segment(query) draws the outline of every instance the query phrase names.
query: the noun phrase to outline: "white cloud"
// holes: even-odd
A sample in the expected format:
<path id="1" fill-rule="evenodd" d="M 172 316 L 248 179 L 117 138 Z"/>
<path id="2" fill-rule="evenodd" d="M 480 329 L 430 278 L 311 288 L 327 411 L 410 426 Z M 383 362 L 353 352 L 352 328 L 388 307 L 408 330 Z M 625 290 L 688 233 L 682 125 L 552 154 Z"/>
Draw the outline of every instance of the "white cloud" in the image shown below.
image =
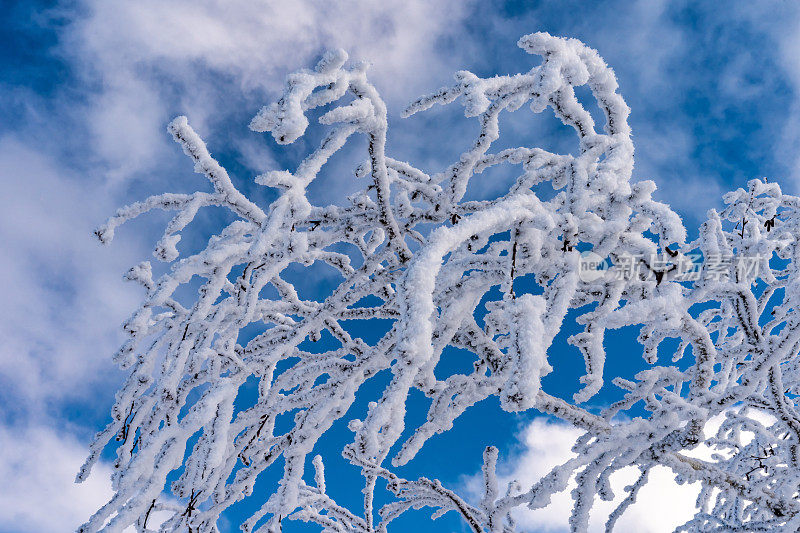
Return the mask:
<path id="1" fill-rule="evenodd" d="M 15 138 L 0 138 L 0 173 L 3 177 L 3 193 L 0 197 L 0 238 L 4 250 L 0 257 L 0 276 L 4 281 L 4 305 L 0 307 L 0 381 L 3 385 L 2 396 L 11 395 L 16 401 L 6 403 L 7 412 L 35 416 L 52 399 L 84 397 L 92 392 L 87 386 L 108 379 L 111 369 L 110 356 L 121 341 L 120 324 L 134 308 L 138 288 L 122 283 L 121 276 L 134 261 L 135 239 L 115 246 L 113 252 L 101 247 L 91 232 L 112 210 L 107 196 L 100 187 L 92 187 L 91 180 L 76 181 L 69 172 Z"/>
<path id="2" fill-rule="evenodd" d="M 349 51 L 353 59 L 372 61 L 371 76 L 386 97 L 404 102 L 437 86 L 431 81 L 450 77 L 452 57 L 437 48 L 439 40 L 459 29 L 469 3 L 450 0 L 435 2 L 392 0 L 381 2 L 350 0 L 342 2 L 320 2 L 305 0 L 219 2 L 182 0 L 167 3 L 154 0 L 131 3 L 113 3 L 97 0 L 88 0 L 64 37 L 62 48 L 87 81 L 99 87 L 99 93 L 89 101 L 86 120 L 94 138 L 94 149 L 123 176 L 147 166 L 159 152 L 154 138 L 165 144 L 164 125 L 171 115 L 188 112 L 196 127 L 230 112 L 230 101 L 249 97 L 252 115 L 279 89 L 287 72 L 311 65 L 317 55 L 327 48 L 342 47 Z"/>
<path id="3" fill-rule="evenodd" d="M 782 18 L 779 25 L 780 31 L 774 32 L 772 27 L 764 30 L 777 37 L 778 44 L 778 55 L 781 65 L 792 83 L 793 95 L 793 100 L 790 108 L 786 110 L 788 117 L 783 128 L 775 134 L 776 149 L 787 167 L 794 182 L 793 192 L 800 190 L 800 119 L 800 60 L 800 14 L 796 6 L 792 5 L 791 12 Z M 754 23 L 758 24 L 764 19 L 750 13 Z"/>
<path id="4" fill-rule="evenodd" d="M 622 533 L 669 533 L 693 516 L 697 496 L 700 488 L 698 483 L 680 486 L 675 482 L 670 470 L 664 467 L 656 467 L 651 470 L 648 483 L 639 493 L 636 503 L 630 506 L 617 523 L 615 531 Z M 529 487 L 556 466 L 575 456 L 569 451 L 581 431 L 563 423 L 551 422 L 544 418 L 537 418 L 520 434 L 521 447 L 518 453 L 506 458 L 502 457 L 497 471 L 502 485 L 514 479 L 518 480 L 523 488 Z M 568 520 L 572 507 L 570 492 L 575 485 L 572 480 L 567 490 L 554 496 L 549 507 L 533 510 L 519 507 L 515 514 L 520 532 L 568 532 Z M 632 467 L 610 476 L 616 499 L 612 502 L 605 502 L 597 499 L 592 509 L 589 529 L 591 533 L 604 532 L 607 517 L 625 496 L 624 487 L 633 483 L 637 479 L 639 471 Z M 469 480 L 467 488 L 468 492 L 479 498 L 481 480 L 477 476 Z"/>
<path id="5" fill-rule="evenodd" d="M 32 533 L 73 531 L 111 497 L 110 468 L 104 464 L 97 465 L 91 476 L 83 484 L 74 484 L 74 478 L 86 455 L 85 447 L 68 434 L 62 434 L 45 427 L 32 427 L 24 429 L 17 429 L 0 426 L 0 477 L 3 481 L 3 489 L 0 494 L 0 529 L 7 532 L 20 533 Z"/>
<path id="6" fill-rule="evenodd" d="M 670 533 L 693 517 L 696 511 L 696 502 L 700 489 L 700 482 L 678 485 L 670 468 L 657 466 L 651 469 L 647 483 L 638 493 L 636 502 L 630 506 L 616 523 L 614 531 L 621 533 Z M 498 475 L 501 487 L 513 480 L 519 481 L 523 489 L 527 489 L 558 465 L 562 464 L 575 456 L 570 450 L 582 431 L 570 425 L 542 417 L 534 419 L 520 434 L 517 451 L 505 457 L 501 456 L 498 466 Z M 564 492 L 554 495 L 549 506 L 534 510 L 523 507 L 516 509 L 515 514 L 520 532 L 546 532 L 559 533 L 569 531 L 568 521 L 573 505 L 570 492 L 576 485 L 573 478 Z M 623 490 L 638 479 L 640 471 L 633 466 L 614 473 L 610 478 L 615 497 L 611 503 L 596 498 L 590 514 L 589 533 L 605 533 L 605 524 L 609 515 L 628 493 Z M 475 502 L 481 497 L 482 479 L 479 474 L 466 479 L 466 491 Z M 713 460 L 713 454 L 721 452 L 702 445 L 684 453 L 689 456 L 708 461 Z M 716 434 L 724 419 L 723 413 L 709 419 L 704 431 L 707 438 Z M 748 416 L 764 425 L 775 423 L 774 417 L 757 411 L 750 411 Z M 747 432 L 742 432 L 742 442 L 746 444 L 753 436 Z"/>
<path id="7" fill-rule="evenodd" d="M 74 531 L 113 496 L 111 488 L 111 466 L 103 462 L 96 463 L 89 477 L 79 485 L 73 481 L 87 454 L 86 446 L 69 434 L 44 425 L 12 427 L 0 425 L 0 479 L 3 483 L 3 489 L 0 493 L 0 530 L 4 533 L 33 533 Z M 151 514 L 147 527 L 156 527 L 170 516 L 168 511 L 159 511 Z M 125 528 L 125 533 L 135 533 L 135 527 Z"/>

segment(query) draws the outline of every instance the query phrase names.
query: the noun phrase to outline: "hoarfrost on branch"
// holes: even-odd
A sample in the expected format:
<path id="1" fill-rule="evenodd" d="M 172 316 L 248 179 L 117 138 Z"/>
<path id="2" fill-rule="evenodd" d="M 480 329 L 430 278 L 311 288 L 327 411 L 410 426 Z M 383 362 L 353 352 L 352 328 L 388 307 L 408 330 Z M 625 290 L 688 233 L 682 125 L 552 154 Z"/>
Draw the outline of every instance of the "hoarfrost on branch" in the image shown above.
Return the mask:
<path id="1" fill-rule="evenodd" d="M 322 143 L 293 171 L 271 171 L 255 179 L 258 184 L 281 189 L 279 197 L 265 209 L 243 196 L 183 116 L 167 128 L 214 191 L 154 196 L 120 209 L 96 234 L 106 244 L 120 224 L 156 208 L 175 212 L 153 254 L 173 268 L 154 280 L 149 261 L 137 265 L 126 275 L 147 290 L 143 303 L 124 325 L 129 337 L 114 358 L 130 375 L 116 397 L 111 423 L 98 434 L 77 480 L 84 480 L 109 440 L 118 439 L 112 498 L 80 531 L 151 531 L 154 512 L 169 516 L 160 531 L 216 532 L 220 513 L 251 494 L 261 472 L 282 468 L 282 478 L 267 502 L 242 525 L 243 531 L 278 532 L 284 520 L 315 522 L 328 532 L 383 532 L 391 521 L 410 509 L 433 508 L 435 517 L 453 510 L 476 532 L 515 532 L 514 508 L 542 508 L 575 477 L 570 529 L 585 532 L 594 501 L 613 499 L 609 475 L 633 465 L 642 475 L 606 522 L 610 531 L 657 464 L 671 468 L 679 481 L 703 483 L 695 517 L 681 528 L 688 531 L 794 530 L 800 527 L 799 470 L 800 419 L 797 412 L 800 336 L 798 257 L 800 198 L 783 194 L 777 184 L 756 180 L 724 197 L 725 209 L 711 212 L 691 243 L 680 219 L 669 207 L 651 199 L 656 186 L 650 181 L 631 182 L 633 151 L 626 107 L 612 71 L 594 51 L 576 40 L 536 33 L 521 38 L 518 46 L 543 60 L 527 73 L 483 79 L 467 71 L 457 72 L 454 84 L 410 104 L 405 116 L 458 101 L 481 128 L 475 141 L 446 171 L 433 175 L 386 154 L 387 111 L 363 64 L 348 66 L 345 51 L 330 51 L 314 68 L 289 75 L 282 97 L 256 114 L 249 127 L 287 145 L 305 134 L 310 109 L 329 107 L 318 121 L 330 128 Z M 484 497 L 471 503 L 434 479 L 403 479 L 391 470 L 412 460 L 430 437 L 448 430 L 469 407 L 494 395 L 506 411 L 538 410 L 586 431 L 572 449 L 577 455 L 529 486 L 498 486 L 496 447 L 484 451 Z M 354 436 L 341 452 L 364 476 L 364 508 L 354 511 L 340 505 L 327 493 L 322 457 L 311 455 L 319 439 L 350 410 L 364 383 L 385 370 L 392 378 L 362 418 L 345 420 Z M 526 146 L 493 151 L 501 114 L 525 107 L 537 113 L 549 109 L 578 136 L 579 151 L 561 155 Z M 368 157 L 354 172 L 366 185 L 343 205 L 312 206 L 305 192 L 328 159 L 355 134 L 367 137 Z M 639 327 L 642 356 L 651 365 L 631 379 L 617 378 L 612 383 L 625 391 L 623 399 L 594 415 L 586 404 L 603 388 L 606 358 L 631 357 L 631 353 L 606 353 L 605 332 L 629 326 Z M 569 402 L 545 391 L 541 381 L 557 363 L 547 353 L 570 312 L 581 329 L 567 340 L 585 356 L 581 388 Z M 182 257 L 176 246 L 185 227 L 204 206 L 223 206 L 236 217 L 199 252 Z M 324 262 L 341 273 L 341 282 L 321 301 L 302 299 L 285 274 L 290 265 Z M 703 256 L 759 257 L 756 269 L 729 268 L 687 283 L 678 276 L 677 262 L 697 252 Z M 517 168 L 518 178 L 502 196 L 486 201 L 464 201 L 469 181 L 498 164 Z M 588 249 L 617 266 L 627 257 L 637 257 L 652 276 L 602 276 L 589 282 L 580 276 L 580 253 Z M 473 372 L 438 379 L 434 371 L 449 346 L 467 350 L 476 356 Z M 405 439 L 407 399 L 414 388 L 430 399 L 426 420 Z M 391 320 L 389 331 L 373 344 L 350 334 L 346 322 L 379 319 Z M 586 85 L 606 119 L 601 129 L 576 97 L 575 88 Z M 233 402 L 248 378 L 258 380 L 258 399 L 250 408 L 236 409 Z M 204 280 L 191 306 L 183 306 L 174 293 L 194 278 Z M 326 330 L 337 345 L 321 354 L 302 350 L 302 341 L 319 339 Z M 658 363 L 657 349 L 665 339 L 679 339 L 671 367 Z M 394 498 L 376 511 L 373 502 L 377 479 L 383 479 Z M 540 294 L 514 290 L 515 278 L 535 278 Z M 476 309 L 490 290 L 498 285 L 504 296 L 487 302 L 480 320 Z M 706 436 L 703 429 L 712 416 L 725 417 L 716 436 Z M 689 453 L 702 444 L 716 450 L 713 460 L 700 460 Z M 243 329 L 257 323 L 264 331 L 244 344 L 238 342 Z M 341 252 L 341 243 L 352 245 L 360 257 Z M 180 472 L 166 496 L 168 475 Z M 287 430 L 275 421 L 291 417 Z"/>

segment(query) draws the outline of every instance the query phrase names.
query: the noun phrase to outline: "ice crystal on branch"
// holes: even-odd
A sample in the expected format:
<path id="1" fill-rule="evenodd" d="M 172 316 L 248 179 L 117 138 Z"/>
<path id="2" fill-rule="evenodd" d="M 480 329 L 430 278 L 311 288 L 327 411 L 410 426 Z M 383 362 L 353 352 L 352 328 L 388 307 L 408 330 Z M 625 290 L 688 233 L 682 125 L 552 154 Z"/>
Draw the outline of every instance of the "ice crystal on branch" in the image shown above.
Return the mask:
<path id="1" fill-rule="evenodd" d="M 384 532 L 391 521 L 411 509 L 434 508 L 434 517 L 453 510 L 474 532 L 514 532 L 514 509 L 543 507 L 575 477 L 571 529 L 585 532 L 595 499 L 613 499 L 609 476 L 634 465 L 642 475 L 607 521 L 610 530 L 658 464 L 671 468 L 681 481 L 703 483 L 696 517 L 684 527 L 693 531 L 800 528 L 798 457 L 800 422 L 796 409 L 799 344 L 797 242 L 800 200 L 761 180 L 725 196 L 726 209 L 710 212 L 697 240 L 689 243 L 678 215 L 651 197 L 656 185 L 649 181 L 630 183 L 634 157 L 626 107 L 612 72 L 595 52 L 578 41 L 537 33 L 522 37 L 518 46 L 543 58 L 541 64 L 522 74 L 482 78 L 462 70 L 453 84 L 410 104 L 406 116 L 459 101 L 481 129 L 473 144 L 446 171 L 433 175 L 386 154 L 387 111 L 363 64 L 349 66 L 344 51 L 329 52 L 314 68 L 289 75 L 282 98 L 260 110 L 249 126 L 285 145 L 299 139 L 309 126 L 308 111 L 327 105 L 319 122 L 329 128 L 323 141 L 295 170 L 267 172 L 255 182 L 280 189 L 280 197 L 264 209 L 242 195 L 183 116 L 167 129 L 213 187 L 213 192 L 158 195 L 120 209 L 96 234 L 109 243 L 117 226 L 154 208 L 177 212 L 154 249 L 155 258 L 173 264 L 170 271 L 154 280 L 149 262 L 138 264 L 126 275 L 147 290 L 142 305 L 124 325 L 130 337 L 114 358 L 130 375 L 117 395 L 109 426 L 98 434 L 78 479 L 83 480 L 110 440 L 119 440 L 112 499 L 83 526 L 81 531 L 153 530 L 152 513 L 169 514 L 161 531 L 215 531 L 220 513 L 252 493 L 262 471 L 278 469 L 282 480 L 263 506 L 242 524 L 243 531 L 278 532 L 284 520 L 313 521 L 329 532 Z M 469 407 L 493 395 L 506 411 L 538 410 L 585 430 L 573 449 L 578 454 L 529 487 L 500 487 L 495 471 L 499 451 L 491 446 L 484 454 L 484 496 L 472 504 L 435 480 L 399 478 L 390 468 L 409 463 L 432 436 L 447 431 Z M 322 457 L 310 455 L 333 423 L 347 416 L 363 384 L 384 370 L 392 377 L 361 419 L 346 419 L 354 438 L 341 452 L 364 476 L 364 509 L 348 510 L 327 494 Z M 559 154 L 528 146 L 492 151 L 502 114 L 526 107 L 538 113 L 549 109 L 579 137 L 576 154 Z M 366 161 L 354 171 L 369 182 L 344 205 L 312 205 L 305 192 L 328 159 L 355 134 L 367 137 Z M 625 397 L 596 415 L 584 406 L 603 388 L 606 359 L 631 355 L 606 352 L 605 332 L 628 326 L 639 326 L 642 355 L 651 366 L 631 379 L 614 378 Z M 558 363 L 547 356 L 570 311 L 581 329 L 567 340 L 585 356 L 581 387 L 570 403 L 545 391 L 541 381 Z M 196 254 L 182 256 L 177 247 L 183 230 L 206 205 L 227 207 L 236 218 Z M 310 265 L 322 262 L 339 271 L 342 281 L 320 301 L 303 299 L 285 274 L 292 265 Z M 470 180 L 498 164 L 519 169 L 517 179 L 501 197 L 485 201 L 463 200 Z M 760 257 L 756 267 L 743 272 L 735 263 L 687 283 L 674 266 L 693 252 L 703 256 Z M 581 277 L 580 254 L 588 249 L 619 269 L 625 258 L 636 257 L 648 275 Z M 469 351 L 476 356 L 473 372 L 439 379 L 434 371 L 449 346 Z M 408 396 L 416 388 L 430 400 L 426 419 L 403 441 Z M 352 335 L 346 321 L 391 320 L 389 331 L 373 344 Z M 578 86 L 587 86 L 606 119 L 599 127 L 575 95 Z M 247 379 L 258 381 L 258 399 L 250 408 L 233 407 Z M 175 292 L 198 277 L 204 283 L 190 307 L 180 304 Z M 657 349 L 665 339 L 680 339 L 672 366 L 659 365 Z M 300 347 L 305 339 L 318 340 L 324 330 L 336 341 L 330 350 L 314 354 Z M 376 480 L 382 479 L 395 498 L 375 511 Z M 481 326 L 475 310 L 488 292 L 499 285 L 504 297 L 487 303 Z M 515 293 L 515 277 L 534 278 L 540 294 Z M 699 460 L 686 452 L 702 444 L 715 448 L 715 460 Z M 720 414 L 726 419 L 713 439 L 703 433 L 708 420 Z M 241 345 L 241 330 L 255 323 L 264 332 Z M 358 250 L 359 260 L 339 251 L 343 242 Z M 555 191 L 548 199 L 536 193 L 546 184 Z"/>

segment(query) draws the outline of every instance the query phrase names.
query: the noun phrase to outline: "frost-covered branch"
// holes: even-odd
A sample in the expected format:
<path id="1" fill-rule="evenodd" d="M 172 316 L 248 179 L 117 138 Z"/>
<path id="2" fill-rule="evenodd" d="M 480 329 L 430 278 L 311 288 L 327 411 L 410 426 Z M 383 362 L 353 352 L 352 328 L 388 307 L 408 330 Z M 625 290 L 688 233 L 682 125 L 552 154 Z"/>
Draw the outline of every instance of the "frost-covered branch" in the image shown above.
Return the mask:
<path id="1" fill-rule="evenodd" d="M 651 198 L 656 186 L 650 181 L 631 182 L 633 151 L 627 108 L 612 72 L 594 50 L 577 41 L 538 33 L 523 37 L 518 45 L 543 61 L 525 73 L 487 78 L 459 71 L 454 84 L 410 104 L 406 116 L 459 101 L 480 126 L 476 140 L 443 172 L 426 171 L 386 155 L 387 111 L 363 64 L 349 66 L 344 51 L 328 52 L 314 68 L 289 75 L 281 98 L 260 110 L 249 126 L 285 145 L 297 141 L 309 127 L 308 111 L 325 106 L 319 122 L 329 129 L 319 146 L 293 170 L 268 171 L 255 182 L 279 189 L 278 199 L 262 209 L 242 194 L 183 116 L 169 124 L 169 131 L 212 186 L 212 192 L 158 195 L 120 209 L 96 234 L 108 244 L 117 226 L 153 209 L 176 210 L 153 254 L 173 267 L 155 280 L 148 261 L 135 266 L 126 276 L 146 289 L 144 300 L 124 326 L 129 337 L 114 359 L 130 376 L 117 394 L 110 424 L 98 434 L 77 480 L 83 480 L 110 441 L 118 440 L 112 499 L 83 526 L 81 531 L 149 531 L 152 512 L 170 514 L 161 531 L 215 531 L 219 516 L 239 500 L 252 497 L 257 480 L 268 470 L 280 473 L 280 482 L 242 526 L 243 531 L 278 532 L 284 520 L 312 521 L 327 531 L 386 531 L 393 520 L 409 510 L 431 507 L 435 515 L 456 512 L 473 532 L 515 532 L 515 509 L 544 507 L 575 478 L 571 530 L 586 531 L 595 499 L 613 500 L 610 475 L 633 466 L 642 473 L 607 522 L 610 531 L 658 464 L 671 468 L 680 481 L 703 483 L 697 515 L 683 527 L 688 531 L 793 530 L 800 526 L 798 498 L 800 340 L 798 254 L 800 200 L 759 179 L 724 197 L 725 209 L 711 212 L 693 242 L 675 212 Z M 496 447 L 484 452 L 484 497 L 474 503 L 433 479 L 405 480 L 388 469 L 410 463 L 430 438 L 447 431 L 473 405 L 494 395 L 509 413 L 534 409 L 585 430 L 571 458 L 529 487 L 498 485 Z M 528 146 L 494 150 L 502 115 L 527 107 L 536 113 L 548 110 L 577 133 L 578 151 L 563 155 Z M 364 476 L 364 509 L 350 511 L 327 492 L 322 457 L 310 455 L 336 421 L 345 420 L 354 437 L 341 452 Z M 367 154 L 354 174 L 370 183 L 341 205 L 313 205 L 305 192 L 331 156 L 358 133 L 367 138 Z M 560 363 L 552 356 L 553 342 L 575 316 L 578 331 L 567 340 L 582 352 L 586 369 L 570 402 L 545 389 L 543 378 Z M 647 370 L 607 382 L 606 359 L 632 355 L 607 351 L 606 332 L 636 326 Z M 180 235 L 203 206 L 226 207 L 235 218 L 195 254 L 180 254 Z M 290 281 L 290 267 L 329 264 L 339 276 L 338 284 L 318 300 L 304 299 Z M 504 194 L 489 200 L 464 200 L 469 183 L 500 164 L 514 168 L 519 175 Z M 474 354 L 473 371 L 444 377 L 437 369 L 453 347 Z M 392 379 L 361 415 L 354 406 L 364 385 L 382 371 Z M 425 422 L 408 429 L 407 399 L 415 388 L 429 399 Z M 376 319 L 387 321 L 386 333 L 371 343 L 354 334 L 353 321 L 370 324 Z M 605 275 L 585 277 L 581 253 L 589 251 L 613 265 Z M 599 127 L 574 90 L 586 85 L 605 119 Z M 622 391 L 618 401 L 599 411 L 588 403 L 605 387 Z M 378 478 L 384 480 L 392 501 L 373 513 Z M 696 277 L 688 280 L 681 267 L 694 255 L 703 259 Z M 198 295 L 186 305 L 178 292 L 202 279 Z M 690 453 L 701 444 L 715 450 L 714 460 L 697 460 Z M 713 417 L 725 419 L 713 438 L 704 432 Z M 241 403 L 247 384 L 257 383 L 257 399 Z M 324 335 L 323 351 L 307 348 Z M 501 298 L 487 296 L 500 286 Z"/>

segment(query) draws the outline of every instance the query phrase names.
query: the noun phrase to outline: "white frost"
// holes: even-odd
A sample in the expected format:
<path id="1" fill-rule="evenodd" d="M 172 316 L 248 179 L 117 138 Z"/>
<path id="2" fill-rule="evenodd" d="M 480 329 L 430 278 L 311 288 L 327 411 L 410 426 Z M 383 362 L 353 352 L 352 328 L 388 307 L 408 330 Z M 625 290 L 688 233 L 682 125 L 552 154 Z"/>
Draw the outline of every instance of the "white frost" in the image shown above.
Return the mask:
<path id="1" fill-rule="evenodd" d="M 154 208 L 176 211 L 154 253 L 173 268 L 154 280 L 150 263 L 139 263 L 126 275 L 147 290 L 141 306 L 124 325 L 130 337 L 115 356 L 130 377 L 117 394 L 110 425 L 98 434 L 77 480 L 84 480 L 110 440 L 118 440 L 112 497 L 80 531 L 152 531 L 151 514 L 170 515 L 161 530 L 214 532 L 221 512 L 251 494 L 261 473 L 282 463 L 282 479 L 266 504 L 243 523 L 244 531 L 279 532 L 283 519 L 315 522 L 328 531 L 376 533 L 407 510 L 433 506 L 436 516 L 454 510 L 474 532 L 513 532 L 514 508 L 543 508 L 573 480 L 570 529 L 585 532 L 596 500 L 614 501 L 611 474 L 633 468 L 642 472 L 608 522 L 610 529 L 647 481 L 650 469 L 667 467 L 682 481 L 702 484 L 697 512 L 684 531 L 796 530 L 799 526 L 800 420 L 795 399 L 800 392 L 799 273 L 800 200 L 759 179 L 725 196 L 725 209 L 710 212 L 696 240 L 688 243 L 681 219 L 667 206 L 652 200 L 653 182 L 630 183 L 634 160 L 628 113 L 613 74 L 596 52 L 578 41 L 536 32 L 518 41 L 525 51 L 542 56 L 541 64 L 524 73 L 484 79 L 462 70 L 453 84 L 410 104 L 405 115 L 459 101 L 481 129 L 474 143 L 441 173 L 432 174 L 386 155 L 387 111 L 363 64 L 349 66 L 344 51 L 329 52 L 315 68 L 290 74 L 282 97 L 259 112 L 249 126 L 285 144 L 299 140 L 309 125 L 308 110 L 330 105 L 319 121 L 329 129 L 320 146 L 293 171 L 268 171 L 256 183 L 278 188 L 281 196 L 264 210 L 242 194 L 183 116 L 172 121 L 168 130 L 212 186 L 212 192 L 158 195 L 122 208 L 96 232 L 102 243 L 110 242 L 117 226 Z M 498 486 L 496 448 L 484 453 L 484 495 L 476 506 L 432 479 L 403 480 L 388 468 L 410 462 L 430 437 L 447 430 L 471 406 L 494 395 L 508 412 L 535 409 L 583 430 L 570 458 L 529 485 Z M 311 456 L 319 439 L 349 410 L 364 383 L 385 369 L 392 379 L 362 419 L 347 421 L 355 436 L 342 454 L 364 474 L 364 511 L 353 512 L 336 503 L 326 491 L 323 458 Z M 491 151 L 500 134 L 500 115 L 527 107 L 535 113 L 549 109 L 578 135 L 578 153 L 562 155 L 526 146 Z M 355 170 L 365 187 L 344 205 L 312 206 L 305 192 L 327 160 L 355 134 L 367 137 L 366 161 Z M 571 311 L 580 329 L 567 340 L 582 352 L 586 366 L 571 403 L 547 393 L 541 381 L 558 363 L 547 352 Z M 650 366 L 632 378 L 605 376 L 607 358 L 630 358 L 632 353 L 607 353 L 605 332 L 627 326 L 640 328 L 641 355 Z M 195 255 L 180 254 L 180 234 L 204 206 L 224 206 L 237 217 Z M 321 301 L 304 300 L 284 275 L 291 265 L 330 264 L 343 278 Z M 579 251 L 590 249 L 619 268 L 625 258 L 639 257 L 647 277 L 601 277 L 588 283 L 579 279 Z M 469 182 L 497 164 L 518 168 L 517 180 L 501 197 L 484 201 L 463 201 Z M 435 371 L 449 346 L 475 354 L 473 372 L 440 377 Z M 403 443 L 407 399 L 416 388 L 430 399 L 427 417 Z M 345 320 L 392 320 L 391 330 L 373 344 L 350 335 Z M 609 384 L 624 390 L 624 398 L 596 414 L 581 405 Z M 674 266 L 693 252 L 707 259 L 699 281 L 681 281 Z M 606 119 L 600 128 L 577 98 L 574 88 L 586 84 Z M 233 409 L 240 388 L 253 376 L 258 380 L 258 401 L 251 408 Z M 314 354 L 299 347 L 305 339 L 317 340 L 325 330 L 336 340 L 329 351 Z M 746 271 L 733 260 L 711 277 L 709 258 L 762 258 Z M 204 284 L 188 308 L 173 295 L 198 277 Z M 394 498 L 374 514 L 376 479 L 383 478 Z M 503 297 L 486 304 L 485 324 L 479 325 L 477 308 L 486 294 L 499 285 Z M 255 323 L 267 329 L 244 345 L 238 343 L 241 330 Z M 540 294 L 525 294 L 514 281 L 523 276 L 536 281 Z M 667 365 L 658 350 L 668 338 L 680 341 Z M 714 416 L 726 418 L 713 438 L 702 431 Z M 709 459 L 691 456 L 700 443 L 719 452 Z M 544 200 L 533 191 L 547 184 L 555 191 Z M 277 430 L 276 419 L 293 416 L 289 429 Z M 182 474 L 164 491 L 168 475 L 183 466 Z M 341 252 L 343 242 L 361 255 L 357 259 Z M 362 306 L 368 295 L 380 305 Z M 306 471 L 313 464 L 313 484 Z"/>

